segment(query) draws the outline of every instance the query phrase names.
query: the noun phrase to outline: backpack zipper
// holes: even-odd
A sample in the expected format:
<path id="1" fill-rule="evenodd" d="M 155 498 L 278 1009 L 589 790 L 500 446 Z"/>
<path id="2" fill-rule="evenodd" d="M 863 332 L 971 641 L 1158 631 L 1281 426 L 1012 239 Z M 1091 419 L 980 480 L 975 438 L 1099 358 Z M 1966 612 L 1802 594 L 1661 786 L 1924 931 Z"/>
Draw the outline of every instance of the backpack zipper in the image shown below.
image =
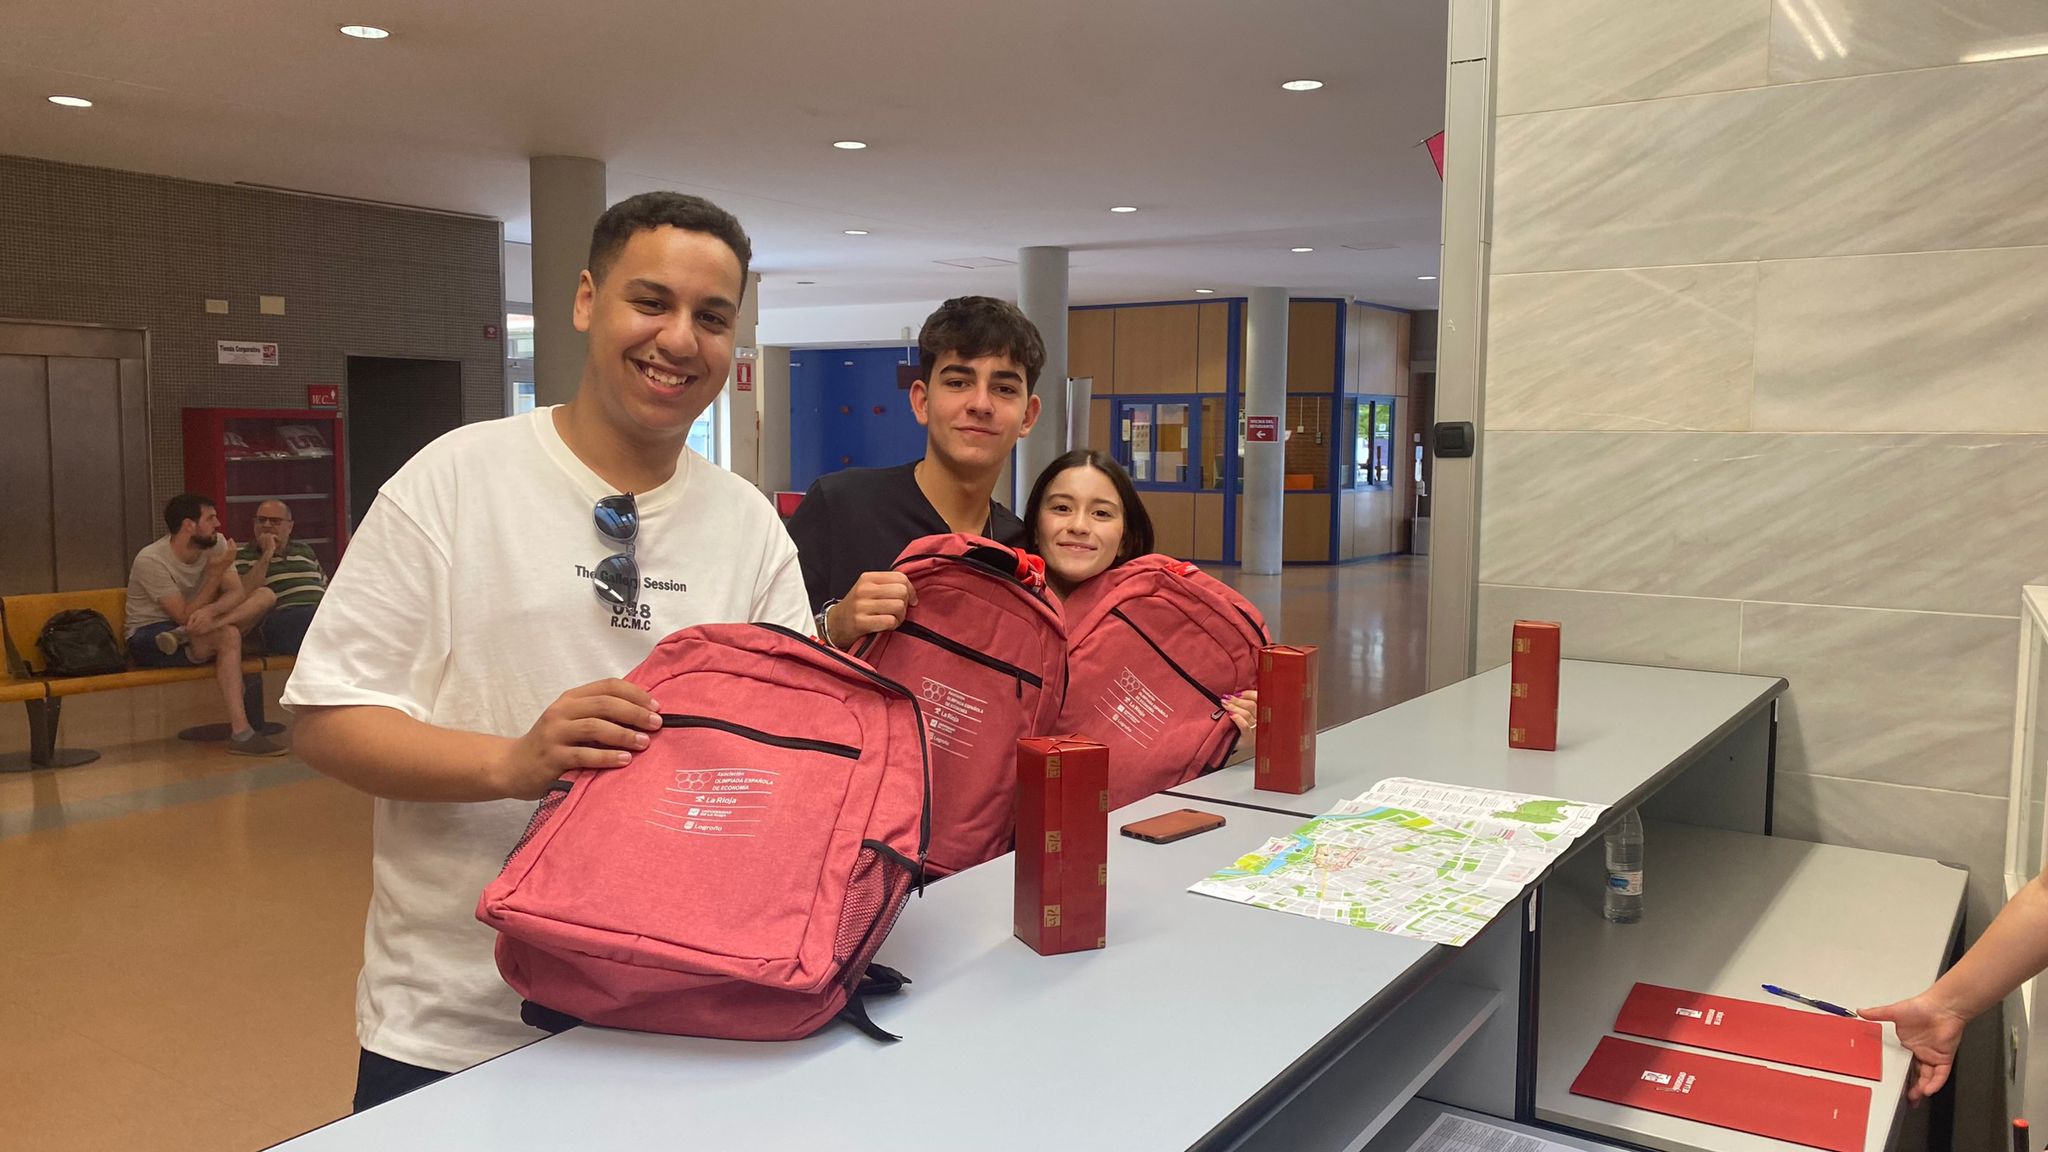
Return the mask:
<path id="1" fill-rule="evenodd" d="M 1233 608 L 1246 622 L 1263 643 L 1271 644 L 1271 638 L 1266 628 L 1241 606 L 1233 604 Z"/>
<path id="2" fill-rule="evenodd" d="M 1163 662 L 1212 704 L 1214 711 L 1210 720 L 1220 719 L 1225 713 L 1221 698 L 1193 677 L 1176 662 L 1119 608 L 1110 608 L 1110 614 L 1123 622 L 1158 655 Z"/>
<path id="3" fill-rule="evenodd" d="M 832 742 L 781 735 L 734 723 L 703 716 L 663 713 L 661 717 L 664 729 L 707 729 L 725 732 L 756 742 L 785 748 L 818 752 L 850 759 L 859 759 L 862 750 L 851 746 Z"/>
<path id="4" fill-rule="evenodd" d="M 1018 682 L 1017 694 L 1020 699 L 1023 685 L 1028 684 L 1034 688 L 1043 689 L 1043 681 L 1041 677 L 1026 670 L 978 651 L 920 624 L 905 620 L 894 631 L 907 635 L 1014 678 Z"/>
<path id="5" fill-rule="evenodd" d="M 914 874 L 915 889 L 921 898 L 924 885 L 924 864 L 928 851 L 932 821 L 930 763 L 925 718 L 917 697 L 905 687 L 880 674 L 867 665 L 799 632 L 781 625 L 765 622 L 756 622 L 755 626 L 798 641 L 813 650 L 825 655 L 887 691 L 911 701 L 914 705 L 912 712 L 917 725 L 924 787 L 919 834 L 917 868 Z"/>

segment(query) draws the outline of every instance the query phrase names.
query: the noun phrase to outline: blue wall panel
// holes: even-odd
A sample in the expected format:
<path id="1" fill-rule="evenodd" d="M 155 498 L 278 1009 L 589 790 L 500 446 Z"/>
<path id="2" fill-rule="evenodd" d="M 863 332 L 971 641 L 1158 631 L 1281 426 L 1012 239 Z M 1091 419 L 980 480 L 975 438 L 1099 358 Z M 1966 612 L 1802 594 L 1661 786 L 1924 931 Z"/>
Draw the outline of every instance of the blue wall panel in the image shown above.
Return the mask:
<path id="1" fill-rule="evenodd" d="M 792 485 L 797 491 L 806 490 L 818 476 L 847 467 L 877 467 L 907 463 L 922 456 L 927 438 L 911 412 L 908 391 L 897 387 L 897 367 L 911 359 L 904 350 L 892 348 L 854 348 L 846 349 L 800 349 L 792 352 L 790 377 Z"/>

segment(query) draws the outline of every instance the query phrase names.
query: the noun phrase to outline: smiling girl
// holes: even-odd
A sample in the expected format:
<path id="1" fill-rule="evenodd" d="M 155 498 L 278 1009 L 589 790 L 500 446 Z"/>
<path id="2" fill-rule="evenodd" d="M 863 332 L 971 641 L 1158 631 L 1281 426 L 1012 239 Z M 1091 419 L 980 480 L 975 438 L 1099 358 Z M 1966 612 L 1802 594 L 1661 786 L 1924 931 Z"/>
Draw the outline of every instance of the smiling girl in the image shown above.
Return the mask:
<path id="1" fill-rule="evenodd" d="M 1088 449 L 1075 449 L 1055 459 L 1035 481 L 1023 517 L 1031 550 L 1044 558 L 1048 584 L 1064 600 L 1073 600 L 1089 581 L 1114 567 L 1154 550 L 1154 528 L 1125 470 L 1113 459 Z M 1256 723 L 1256 691 L 1223 698 L 1223 705 L 1242 734 L 1249 736 Z"/>

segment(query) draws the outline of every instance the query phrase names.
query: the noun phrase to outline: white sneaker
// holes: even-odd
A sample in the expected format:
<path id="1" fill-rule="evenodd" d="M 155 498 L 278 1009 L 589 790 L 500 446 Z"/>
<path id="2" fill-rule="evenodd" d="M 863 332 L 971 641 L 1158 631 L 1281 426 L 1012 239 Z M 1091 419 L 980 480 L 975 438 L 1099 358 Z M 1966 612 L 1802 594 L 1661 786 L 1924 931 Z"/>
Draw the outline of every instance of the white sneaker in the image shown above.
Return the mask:
<path id="1" fill-rule="evenodd" d="M 160 632 L 153 638 L 156 646 L 165 656 L 174 656 L 186 645 L 188 637 L 184 628 L 175 628 Z"/>

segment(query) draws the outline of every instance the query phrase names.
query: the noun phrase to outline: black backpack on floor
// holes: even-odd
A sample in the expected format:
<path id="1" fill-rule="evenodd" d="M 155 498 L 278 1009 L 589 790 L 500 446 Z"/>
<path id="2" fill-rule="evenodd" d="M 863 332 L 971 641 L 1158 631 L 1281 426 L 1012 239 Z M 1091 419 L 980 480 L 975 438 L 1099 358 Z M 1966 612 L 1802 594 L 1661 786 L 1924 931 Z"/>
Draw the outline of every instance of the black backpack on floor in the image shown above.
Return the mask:
<path id="1" fill-rule="evenodd" d="M 39 635 L 37 643 L 43 658 L 42 674 L 50 676 L 79 676 L 118 673 L 127 670 L 126 658 L 111 626 L 104 616 L 90 609 L 74 609 L 56 613 L 46 622 Z"/>

